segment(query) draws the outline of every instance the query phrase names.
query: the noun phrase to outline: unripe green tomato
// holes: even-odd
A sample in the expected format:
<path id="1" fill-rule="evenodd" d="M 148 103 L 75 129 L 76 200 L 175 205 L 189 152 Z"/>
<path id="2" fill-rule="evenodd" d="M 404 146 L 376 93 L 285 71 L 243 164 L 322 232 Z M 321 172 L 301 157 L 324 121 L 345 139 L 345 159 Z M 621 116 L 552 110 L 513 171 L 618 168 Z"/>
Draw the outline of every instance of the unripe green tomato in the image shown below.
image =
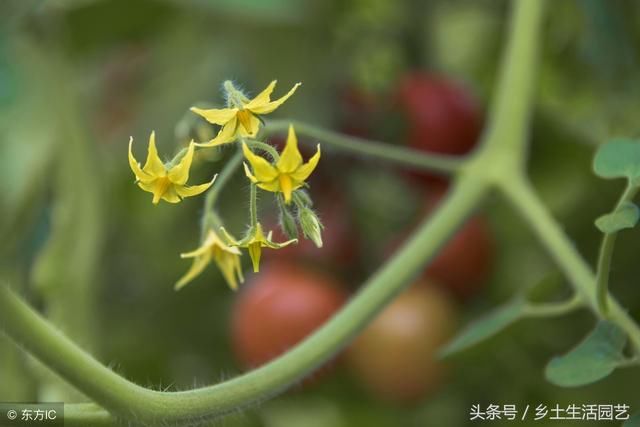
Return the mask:
<path id="1" fill-rule="evenodd" d="M 400 295 L 386 308 L 381 312 L 353 343 L 346 353 L 346 358 L 348 365 L 362 385 L 374 395 L 383 400 L 400 403 L 411 403 L 419 401 L 436 392 L 442 383 L 447 371 L 445 364 L 437 359 L 436 352 L 447 341 L 452 337 L 457 319 L 457 308 L 451 298 L 435 285 L 419 282 Z"/>

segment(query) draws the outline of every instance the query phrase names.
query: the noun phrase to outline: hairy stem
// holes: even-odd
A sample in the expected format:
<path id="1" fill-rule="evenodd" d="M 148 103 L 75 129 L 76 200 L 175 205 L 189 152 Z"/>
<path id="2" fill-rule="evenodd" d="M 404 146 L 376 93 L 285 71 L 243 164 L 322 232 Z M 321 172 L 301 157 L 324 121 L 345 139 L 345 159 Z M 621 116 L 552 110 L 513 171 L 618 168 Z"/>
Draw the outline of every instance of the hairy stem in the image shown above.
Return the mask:
<path id="1" fill-rule="evenodd" d="M 608 294 L 609 296 L 608 286 L 610 271 L 610 267 L 616 240 L 618 232 L 604 233 L 600 248 L 596 273 L 596 279 L 597 301 L 599 309 L 603 316 L 606 317 L 608 313 Z M 626 188 L 615 207 L 614 212 L 624 204 L 631 201 L 636 195 L 640 188 L 629 183 Z"/>
<path id="2" fill-rule="evenodd" d="M 249 202 L 250 210 L 250 221 L 251 227 L 256 227 L 258 222 L 257 207 L 257 186 L 253 182 L 250 186 L 250 198 Z"/>
<path id="3" fill-rule="evenodd" d="M 340 311 L 318 331 L 281 357 L 258 369 L 221 384 L 184 392 L 159 392 L 143 388 L 119 376 L 98 362 L 65 337 L 6 287 L 0 285 L 0 325 L 7 335 L 89 397 L 109 411 L 124 418 L 135 419 L 145 423 L 185 423 L 190 420 L 213 418 L 274 395 L 318 366 L 334 355 L 392 299 L 408 285 L 427 260 L 433 257 L 439 248 L 462 223 L 482 198 L 487 190 L 485 183 L 470 176 L 461 180 L 432 217 L 424 223 L 408 243 L 365 284 L 360 292 Z"/>
<path id="4" fill-rule="evenodd" d="M 269 154 L 273 161 L 276 162 L 278 161 L 280 157 L 276 149 L 272 146 L 268 144 L 258 140 L 242 138 L 242 143 L 246 143 L 250 148 L 260 150 Z"/>

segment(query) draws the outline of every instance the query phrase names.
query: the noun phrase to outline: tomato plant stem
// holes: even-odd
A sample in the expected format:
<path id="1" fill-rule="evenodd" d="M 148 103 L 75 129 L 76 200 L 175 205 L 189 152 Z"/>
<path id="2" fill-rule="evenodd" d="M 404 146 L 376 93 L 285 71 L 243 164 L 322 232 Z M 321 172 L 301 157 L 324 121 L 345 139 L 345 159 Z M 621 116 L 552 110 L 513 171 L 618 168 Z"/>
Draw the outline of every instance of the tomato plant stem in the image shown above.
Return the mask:
<path id="1" fill-rule="evenodd" d="M 415 275 L 471 213 L 488 190 L 486 183 L 468 176 L 462 178 L 432 217 L 426 221 L 404 247 L 376 273 L 367 282 L 360 292 L 349 303 L 321 328 L 296 347 L 268 364 L 248 373 L 216 385 L 183 392 L 160 392 L 144 388 L 122 378 L 94 359 L 63 335 L 5 286 L 0 286 L 0 325 L 10 337 L 94 401 L 118 416 L 148 424 L 167 423 L 187 424 L 197 420 L 210 419 L 252 404 L 278 393 L 335 354 L 390 301 L 409 284 Z"/>
<path id="2" fill-rule="evenodd" d="M 306 137 L 319 141 L 336 149 L 367 157 L 377 158 L 386 162 L 394 162 L 406 167 L 429 170 L 446 174 L 452 174 L 459 170 L 465 161 L 465 157 L 428 154 L 421 151 L 400 147 L 377 141 L 340 134 L 298 121 L 283 121 L 277 120 L 268 122 L 265 127 L 265 134 L 285 133 L 291 123 L 299 136 Z"/>
<path id="3" fill-rule="evenodd" d="M 527 304 L 525 311 L 527 316 L 532 317 L 543 317 L 560 316 L 571 312 L 585 305 L 585 302 L 582 294 L 577 293 L 572 297 L 565 301 L 558 302 L 531 304 Z"/>
<path id="4" fill-rule="evenodd" d="M 335 148 L 412 167 L 428 169 L 456 175 L 452 189 L 435 213 L 421 225 L 409 241 L 368 280 L 358 293 L 327 323 L 294 348 L 266 365 L 237 377 L 212 386 L 181 392 L 159 392 L 141 387 L 117 375 L 74 344 L 6 287 L 0 285 L 0 327 L 14 340 L 103 408 L 119 418 L 148 425 L 167 424 L 196 424 L 248 406 L 277 394 L 336 354 L 381 310 L 400 293 L 479 204 L 493 186 L 500 188 L 532 228 L 542 243 L 569 279 L 580 297 L 599 315 L 595 275 L 535 193 L 524 175 L 527 145 L 527 131 L 532 102 L 532 89 L 544 0 L 519 0 L 514 3 L 509 39 L 491 112 L 491 118 L 479 149 L 467 158 L 432 155 L 338 134 L 301 123 L 294 123 L 299 134 L 319 140 Z M 609 319 L 625 330 L 636 349 L 640 349 L 640 328 L 614 298 L 609 298 L 610 306 Z M 109 414 L 94 407 L 74 406 L 71 412 L 86 421 L 89 417 L 104 421 Z M 568 312 L 578 302 L 538 307 L 537 313 L 554 314 Z M 283 132 L 290 122 L 269 122 L 266 133 Z M 218 193 L 208 196 L 208 207 L 212 206 Z M 241 158 L 235 156 L 233 161 L 239 165 Z"/>
<path id="5" fill-rule="evenodd" d="M 608 286 L 610 271 L 610 267 L 614 248 L 618 232 L 612 232 L 604 233 L 600 248 L 596 273 L 596 284 L 598 308 L 605 318 L 608 313 L 608 294 L 609 296 Z M 629 202 L 634 198 L 640 188 L 629 183 L 615 206 L 614 211 L 621 207 L 624 204 Z"/>
<path id="6" fill-rule="evenodd" d="M 526 220 L 550 254 L 569 279 L 577 292 L 582 294 L 596 315 L 601 316 L 596 295 L 596 278 L 589 266 L 566 235 L 559 224 L 551 215 L 524 177 L 503 182 L 501 189 L 521 215 Z M 640 329 L 635 322 L 613 297 L 609 297 L 610 303 L 609 319 L 619 325 L 628 335 L 636 350 L 640 352 Z"/>

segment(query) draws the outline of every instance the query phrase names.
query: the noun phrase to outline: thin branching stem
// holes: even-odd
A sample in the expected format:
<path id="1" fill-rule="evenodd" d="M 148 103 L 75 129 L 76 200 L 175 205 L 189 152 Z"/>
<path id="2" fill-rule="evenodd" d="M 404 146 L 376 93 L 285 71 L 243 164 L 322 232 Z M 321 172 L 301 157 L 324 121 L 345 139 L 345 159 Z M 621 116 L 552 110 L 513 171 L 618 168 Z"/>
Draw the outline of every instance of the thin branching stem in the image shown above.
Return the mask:
<path id="1" fill-rule="evenodd" d="M 596 273 L 596 279 L 597 301 L 599 310 L 605 318 L 608 314 L 608 305 L 609 285 L 610 267 L 618 231 L 604 233 L 600 247 Z M 640 188 L 629 182 L 625 190 L 619 199 L 614 209 L 614 211 L 621 207 L 622 205 L 631 201 L 635 196 Z"/>

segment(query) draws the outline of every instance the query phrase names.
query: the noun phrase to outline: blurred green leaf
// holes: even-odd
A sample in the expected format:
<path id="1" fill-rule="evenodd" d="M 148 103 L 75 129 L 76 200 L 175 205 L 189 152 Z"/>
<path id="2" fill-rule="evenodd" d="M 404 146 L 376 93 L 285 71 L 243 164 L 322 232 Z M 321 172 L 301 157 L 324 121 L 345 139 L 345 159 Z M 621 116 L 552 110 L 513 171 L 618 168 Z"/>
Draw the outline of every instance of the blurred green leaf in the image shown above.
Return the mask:
<path id="1" fill-rule="evenodd" d="M 313 6 L 312 2 L 306 1 L 301 2 L 293 0 L 272 0 L 268 1 L 254 0 L 219 0 L 214 2 L 206 0 L 165 0 L 166 2 L 175 4 L 183 8 L 201 9 L 203 11 L 208 11 L 217 15 L 222 14 L 260 21 L 270 21 L 274 22 L 291 21 L 296 20 L 305 15 Z"/>
<path id="2" fill-rule="evenodd" d="M 451 355 L 467 349 L 495 335 L 520 319 L 525 315 L 526 302 L 522 299 L 518 298 L 476 320 L 465 328 L 460 334 L 444 347 L 439 352 L 440 357 L 447 357 Z"/>
<path id="3" fill-rule="evenodd" d="M 632 228 L 635 226 L 640 218 L 640 210 L 634 203 L 626 202 L 612 212 L 599 217 L 595 222 L 596 227 L 603 233 L 613 233 L 623 229 Z"/>
<path id="4" fill-rule="evenodd" d="M 640 427 L 640 413 L 636 413 L 623 424 L 623 427 Z"/>
<path id="5" fill-rule="evenodd" d="M 617 367 L 625 362 L 622 352 L 627 340 L 625 333 L 617 325 L 604 320 L 599 322 L 594 330 L 580 343 L 565 355 L 553 358 L 548 364 L 545 370 L 546 379 L 556 385 L 566 387 L 575 387 L 593 383 L 610 375 Z"/>
<path id="6" fill-rule="evenodd" d="M 596 174 L 603 178 L 620 178 L 627 177 L 632 184 L 640 185 L 640 144 L 636 141 L 625 139 L 617 139 L 600 146 L 595 156 L 593 167 Z"/>

